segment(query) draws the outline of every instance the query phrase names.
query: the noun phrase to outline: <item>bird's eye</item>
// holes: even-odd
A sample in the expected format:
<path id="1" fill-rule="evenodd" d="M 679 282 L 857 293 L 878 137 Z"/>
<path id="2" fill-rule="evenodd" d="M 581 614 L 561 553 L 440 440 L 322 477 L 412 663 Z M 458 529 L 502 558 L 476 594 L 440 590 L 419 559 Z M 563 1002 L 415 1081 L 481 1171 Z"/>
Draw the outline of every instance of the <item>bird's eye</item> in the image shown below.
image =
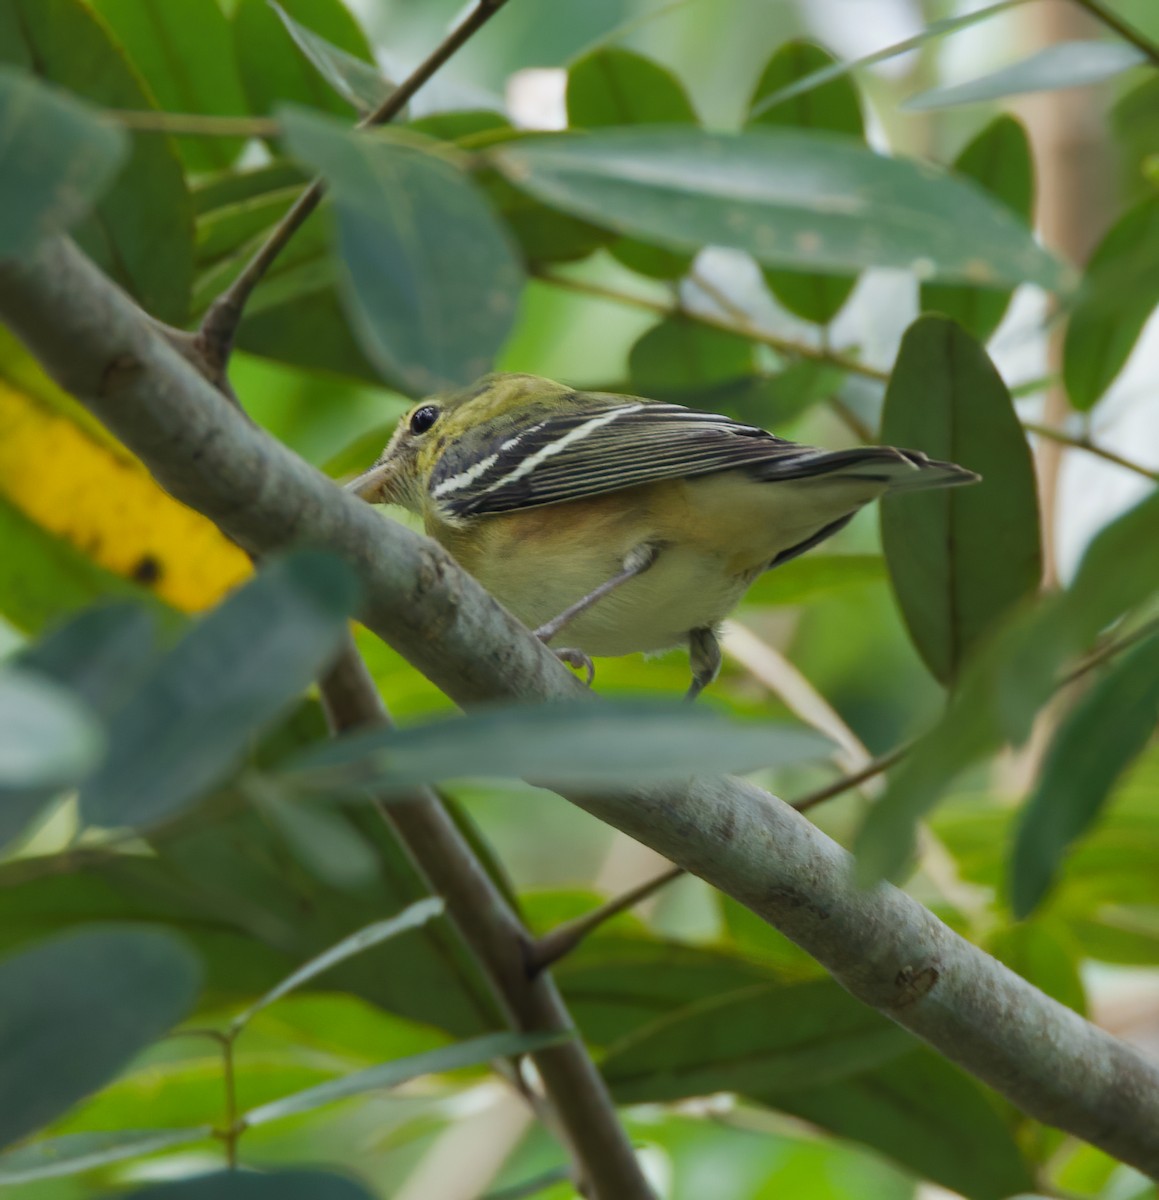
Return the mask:
<path id="1" fill-rule="evenodd" d="M 411 434 L 420 435 L 428 431 L 438 419 L 439 411 L 438 407 L 433 405 L 425 405 L 415 410 L 410 419 L 409 426 Z"/>

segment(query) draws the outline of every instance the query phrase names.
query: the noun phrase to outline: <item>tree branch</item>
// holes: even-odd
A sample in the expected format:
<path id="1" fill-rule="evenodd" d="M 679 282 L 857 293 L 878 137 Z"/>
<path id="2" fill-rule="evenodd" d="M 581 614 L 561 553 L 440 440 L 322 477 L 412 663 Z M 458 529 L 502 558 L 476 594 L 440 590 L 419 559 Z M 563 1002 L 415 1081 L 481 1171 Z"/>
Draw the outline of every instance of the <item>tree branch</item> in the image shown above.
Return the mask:
<path id="1" fill-rule="evenodd" d="M 252 550 L 266 554 L 293 544 L 323 545 L 356 565 L 366 590 L 361 619 L 460 704 L 509 699 L 544 701 L 586 694 L 586 689 L 437 545 L 386 519 L 342 490 L 245 419 L 156 333 L 131 302 L 68 241 L 51 238 L 22 261 L 0 265 L 0 314 L 54 377 L 123 440 L 175 496 L 218 522 L 228 535 Z M 733 779 L 702 780 L 619 795 L 564 794 L 574 803 L 731 895 L 810 953 L 850 992 L 925 1040 L 1035 1118 L 1085 1139 L 1148 1174 L 1159 1175 L 1159 1067 L 1049 998 L 944 925 L 912 898 L 888 884 L 861 892 L 852 883 L 850 856 L 793 809 L 752 785 Z"/>
<path id="2" fill-rule="evenodd" d="M 250 295 L 296 232 L 317 207 L 324 195 L 325 183 L 316 178 L 302 193 L 228 288 L 214 300 L 204 315 L 197 336 L 198 347 L 209 377 L 216 384 L 224 378 L 237 329 Z M 476 0 L 475 7 L 447 36 L 443 41 L 380 106 L 356 124 L 361 129 L 388 123 L 401 112 L 421 87 L 504 6 L 507 0 Z"/>
<path id="3" fill-rule="evenodd" d="M 393 828 L 434 893 L 444 898 L 448 913 L 492 985 L 513 1026 L 523 1032 L 569 1030 L 575 1027 L 549 972 L 537 969 L 528 961 L 532 939 L 480 863 L 435 793 L 429 788 L 417 788 L 410 797 L 377 806 L 385 822 Z M 604 1082 L 578 1037 L 532 1055 L 556 1118 L 556 1124 L 574 1156 L 577 1171 L 599 1200 L 654 1200 Z M 390 723 L 388 713 L 353 643 L 349 638 L 337 662 L 319 684 L 331 727 L 337 731 Z"/>

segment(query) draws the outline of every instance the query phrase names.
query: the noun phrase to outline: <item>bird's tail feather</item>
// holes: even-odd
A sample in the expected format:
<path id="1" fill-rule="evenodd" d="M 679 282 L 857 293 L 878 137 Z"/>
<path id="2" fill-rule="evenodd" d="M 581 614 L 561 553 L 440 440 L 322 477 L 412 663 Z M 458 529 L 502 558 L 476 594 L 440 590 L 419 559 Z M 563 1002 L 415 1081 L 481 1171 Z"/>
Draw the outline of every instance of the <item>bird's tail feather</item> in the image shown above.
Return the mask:
<path id="1" fill-rule="evenodd" d="M 885 483 L 890 492 L 920 490 L 969 484 L 982 478 L 974 472 L 952 463 L 930 459 L 923 452 L 882 446 L 872 446 L 831 452 L 807 450 L 799 454 L 770 460 L 755 466 L 754 473 L 758 478 L 768 481 L 822 477 L 837 477 Z"/>

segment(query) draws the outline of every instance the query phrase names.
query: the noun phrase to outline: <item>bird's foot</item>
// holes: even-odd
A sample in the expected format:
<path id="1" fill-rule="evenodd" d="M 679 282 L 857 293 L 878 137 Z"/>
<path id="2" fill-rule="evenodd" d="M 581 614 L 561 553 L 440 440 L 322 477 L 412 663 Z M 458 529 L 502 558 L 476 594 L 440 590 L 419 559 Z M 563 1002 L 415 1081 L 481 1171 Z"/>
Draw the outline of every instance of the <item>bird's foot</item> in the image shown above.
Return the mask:
<path id="1" fill-rule="evenodd" d="M 563 662 L 577 670 L 581 670 L 585 673 L 587 686 L 591 687 L 594 680 L 595 670 L 591 657 L 581 650 L 576 648 L 564 648 L 558 649 L 552 648 L 555 655 Z"/>

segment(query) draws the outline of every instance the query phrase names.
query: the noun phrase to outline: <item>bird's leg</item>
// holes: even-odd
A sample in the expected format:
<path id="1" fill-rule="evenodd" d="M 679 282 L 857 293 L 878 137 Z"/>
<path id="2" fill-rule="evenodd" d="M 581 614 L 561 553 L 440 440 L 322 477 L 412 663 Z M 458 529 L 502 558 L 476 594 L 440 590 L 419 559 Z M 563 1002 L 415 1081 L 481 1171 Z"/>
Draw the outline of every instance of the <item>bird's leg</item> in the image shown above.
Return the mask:
<path id="1" fill-rule="evenodd" d="M 550 642 L 566 625 L 589 609 L 601 599 L 629 580 L 641 574 L 653 565 L 659 553 L 659 547 L 652 545 L 642 545 L 633 549 L 625 558 L 622 570 L 536 630 L 535 635 L 546 644 Z M 587 686 L 592 686 L 595 670 L 591 658 L 583 651 L 577 648 L 562 648 L 555 651 L 557 657 L 562 661 L 576 668 L 585 670 Z"/>
<path id="2" fill-rule="evenodd" d="M 715 631 L 707 627 L 690 630 L 689 639 L 690 662 L 692 673 L 692 682 L 685 696 L 685 702 L 693 702 L 703 690 L 716 679 L 722 665 L 722 653 Z"/>
<path id="3" fill-rule="evenodd" d="M 569 623 L 587 611 L 602 598 L 633 578 L 643 573 L 653 565 L 659 553 L 659 547 L 647 543 L 635 548 L 625 556 L 623 569 L 536 630 L 534 635 L 547 644 Z"/>

